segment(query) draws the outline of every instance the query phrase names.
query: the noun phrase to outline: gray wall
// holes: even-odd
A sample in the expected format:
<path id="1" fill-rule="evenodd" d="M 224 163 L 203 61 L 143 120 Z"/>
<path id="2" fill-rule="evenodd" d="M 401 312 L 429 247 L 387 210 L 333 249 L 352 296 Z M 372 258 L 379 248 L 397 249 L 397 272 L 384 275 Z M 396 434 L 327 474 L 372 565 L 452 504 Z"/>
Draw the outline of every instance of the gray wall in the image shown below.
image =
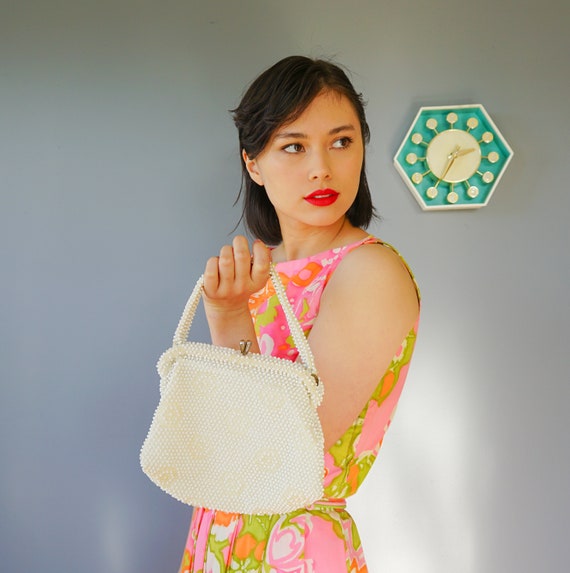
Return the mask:
<path id="1" fill-rule="evenodd" d="M 567 0 L 446 0 L 386 2 L 229 1 L 5 0 L 0 1 L 0 551 L 2 572 L 154 573 L 177 570 L 191 511 L 162 493 L 138 470 L 138 451 L 158 397 L 154 361 L 168 345 L 184 301 L 207 257 L 227 241 L 240 212 L 232 206 L 240 180 L 234 129 L 227 110 L 236 104 L 245 84 L 266 66 L 289 53 L 334 56 L 352 70 L 355 83 L 366 95 L 373 137 L 368 158 L 370 185 L 383 220 L 371 230 L 399 247 L 415 270 L 425 296 L 420 341 L 398 415 L 371 476 L 352 503 L 372 572 L 448 573 L 561 572 L 569 569 L 570 452 L 565 412 L 569 401 L 567 328 L 569 319 L 568 194 L 570 10 Z M 477 211 L 422 213 L 392 166 L 392 157 L 420 105 L 483 103 L 516 153 L 489 206 Z M 203 317 L 194 330 L 197 338 L 207 338 Z"/>

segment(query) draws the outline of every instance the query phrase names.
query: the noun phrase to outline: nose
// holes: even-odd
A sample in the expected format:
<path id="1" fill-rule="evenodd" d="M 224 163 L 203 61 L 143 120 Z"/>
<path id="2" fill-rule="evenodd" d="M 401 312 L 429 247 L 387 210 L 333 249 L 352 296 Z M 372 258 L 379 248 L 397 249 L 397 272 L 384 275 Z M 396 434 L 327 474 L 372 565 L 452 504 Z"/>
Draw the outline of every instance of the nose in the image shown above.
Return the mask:
<path id="1" fill-rule="evenodd" d="M 312 181 L 326 180 L 331 178 L 331 170 L 330 159 L 325 151 L 316 151 L 312 154 L 309 169 L 309 179 Z"/>

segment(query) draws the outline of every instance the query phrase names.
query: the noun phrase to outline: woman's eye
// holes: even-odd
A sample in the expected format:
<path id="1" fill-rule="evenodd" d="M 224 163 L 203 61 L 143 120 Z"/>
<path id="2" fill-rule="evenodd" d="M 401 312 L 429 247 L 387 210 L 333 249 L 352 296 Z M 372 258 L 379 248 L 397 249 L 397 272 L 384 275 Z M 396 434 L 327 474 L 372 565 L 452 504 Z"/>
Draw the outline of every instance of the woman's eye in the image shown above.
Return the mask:
<path id="1" fill-rule="evenodd" d="M 353 140 L 351 137 L 343 137 L 334 141 L 332 147 L 335 148 L 341 148 L 341 149 L 349 147 Z"/>
<path id="2" fill-rule="evenodd" d="M 293 154 L 295 153 L 299 153 L 303 151 L 303 147 L 301 144 L 297 143 L 291 143 L 282 148 L 285 152 Z"/>

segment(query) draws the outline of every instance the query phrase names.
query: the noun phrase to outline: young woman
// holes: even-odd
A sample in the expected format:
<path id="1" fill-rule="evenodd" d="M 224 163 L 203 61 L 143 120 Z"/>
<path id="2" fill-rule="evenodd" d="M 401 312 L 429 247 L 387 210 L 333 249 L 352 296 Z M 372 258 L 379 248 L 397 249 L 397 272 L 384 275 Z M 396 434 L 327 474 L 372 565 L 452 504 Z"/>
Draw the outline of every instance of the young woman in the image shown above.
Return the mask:
<path id="1" fill-rule="evenodd" d="M 274 262 L 309 341 L 326 394 L 318 412 L 324 433 L 326 470 L 323 500 L 288 514 L 267 516 L 235 514 L 195 507 L 180 572 L 241 571 L 338 573 L 367 571 L 358 532 L 345 507 L 345 498 L 355 493 L 375 459 L 401 393 L 414 346 L 419 310 L 419 296 L 411 273 L 396 251 L 365 231 L 374 213 L 365 173 L 365 146 L 370 136 L 362 100 L 341 68 L 329 62 L 295 56 L 279 61 L 253 81 L 233 115 L 238 129 L 244 179 L 244 218 L 250 232 L 257 238 L 250 247 L 246 237 L 239 236 L 206 263 L 204 293 L 206 313 L 213 344 L 238 348 L 240 339 L 252 340 L 252 352 L 268 353 L 294 360 L 297 356 L 268 275 L 270 262 Z"/>

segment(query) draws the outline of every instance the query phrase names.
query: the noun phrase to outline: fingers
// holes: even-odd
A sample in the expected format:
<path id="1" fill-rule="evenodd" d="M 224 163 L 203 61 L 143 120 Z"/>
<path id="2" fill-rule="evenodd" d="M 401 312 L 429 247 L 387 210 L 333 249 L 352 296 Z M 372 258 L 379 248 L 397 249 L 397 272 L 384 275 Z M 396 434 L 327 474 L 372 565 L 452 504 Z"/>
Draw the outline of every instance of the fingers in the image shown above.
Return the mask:
<path id="1" fill-rule="evenodd" d="M 219 286 L 219 267 L 218 263 L 219 259 L 218 257 L 212 257 L 207 261 L 204 273 L 204 291 L 207 297 L 214 297 L 218 290 Z"/>
<path id="2" fill-rule="evenodd" d="M 260 241 L 255 241 L 252 248 L 253 252 L 253 258 L 251 268 L 251 277 L 255 290 L 254 292 L 262 288 L 269 278 L 269 269 L 271 261 L 271 251 Z"/>
<path id="3" fill-rule="evenodd" d="M 233 257 L 235 273 L 235 280 L 238 286 L 245 286 L 251 279 L 251 254 L 248 242 L 246 238 L 242 236 L 236 236 L 233 240 L 232 244 L 233 246 Z"/>
<path id="4" fill-rule="evenodd" d="M 226 282 L 231 282 L 234 280 L 235 274 L 234 253 L 232 247 L 228 245 L 226 245 L 221 248 L 218 260 L 218 267 L 220 286 L 222 286 Z"/>
<path id="5" fill-rule="evenodd" d="M 210 258 L 207 262 L 204 274 L 204 288 L 206 295 L 211 298 L 233 298 L 241 296 L 248 296 L 263 287 L 269 277 L 270 251 L 261 241 L 254 241 L 251 252 L 247 239 L 242 236 L 236 236 L 233 240 L 231 245 L 226 245 L 221 248 L 219 256 Z"/>

